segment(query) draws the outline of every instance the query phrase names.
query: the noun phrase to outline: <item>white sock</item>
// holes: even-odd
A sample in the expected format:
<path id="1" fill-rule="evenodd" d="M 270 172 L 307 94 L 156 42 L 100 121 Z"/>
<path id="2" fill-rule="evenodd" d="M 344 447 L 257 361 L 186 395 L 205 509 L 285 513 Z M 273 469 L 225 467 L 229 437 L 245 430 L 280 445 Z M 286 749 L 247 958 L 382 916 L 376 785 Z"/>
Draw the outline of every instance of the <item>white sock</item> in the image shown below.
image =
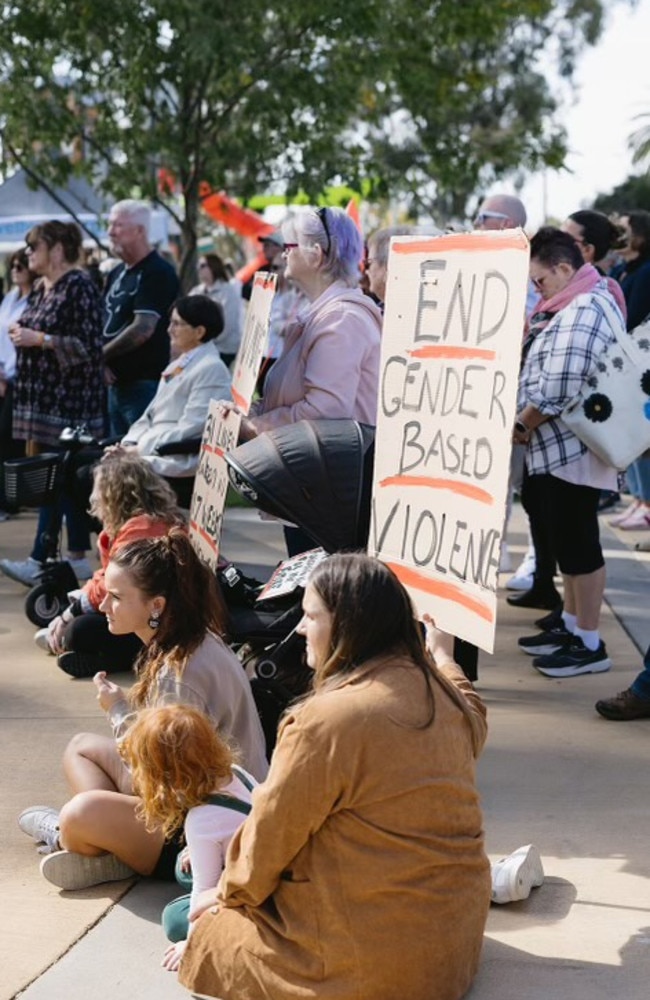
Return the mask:
<path id="1" fill-rule="evenodd" d="M 565 627 L 567 631 L 573 634 L 576 632 L 577 619 L 575 615 L 563 610 L 562 613 L 562 618 Z"/>
<path id="2" fill-rule="evenodd" d="M 581 639 L 586 648 L 594 653 L 598 649 L 600 642 L 599 630 L 588 630 L 582 629 L 576 626 L 574 634 Z"/>

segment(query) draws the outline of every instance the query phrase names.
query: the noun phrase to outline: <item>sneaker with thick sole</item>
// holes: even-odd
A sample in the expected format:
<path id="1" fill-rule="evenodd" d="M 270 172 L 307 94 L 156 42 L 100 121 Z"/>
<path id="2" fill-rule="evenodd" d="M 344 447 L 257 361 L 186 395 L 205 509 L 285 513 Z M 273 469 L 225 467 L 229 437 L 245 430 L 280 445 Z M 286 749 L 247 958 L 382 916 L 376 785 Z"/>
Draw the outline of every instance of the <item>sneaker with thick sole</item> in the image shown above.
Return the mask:
<path id="1" fill-rule="evenodd" d="M 541 858 L 537 849 L 533 844 L 521 847 L 507 857 L 502 859 L 491 866 L 492 886 L 491 902 L 498 904 L 502 904 L 524 900 L 529 896 L 532 888 L 542 886 L 544 879 L 544 872 Z"/>
<path id="2" fill-rule="evenodd" d="M 58 850 L 59 824 L 59 811 L 50 807 L 38 805 L 24 810 L 17 819 L 20 830 L 31 837 L 39 844 L 44 844 L 48 850 Z"/>
<path id="3" fill-rule="evenodd" d="M 557 678 L 578 676 L 584 674 L 606 672 L 611 668 L 611 661 L 608 656 L 604 642 L 600 641 L 598 648 L 594 651 L 588 650 L 579 636 L 572 636 L 571 643 L 554 653 L 544 656 L 538 656 L 533 661 L 533 666 L 545 676 Z"/>
<path id="4" fill-rule="evenodd" d="M 558 605 L 562 603 L 562 598 L 556 590 L 549 590 L 543 589 L 534 585 L 531 589 L 516 595 L 507 596 L 506 600 L 509 605 L 522 608 L 530 608 L 551 611 L 555 609 Z"/>
<path id="5" fill-rule="evenodd" d="M 547 630 L 543 630 L 539 633 L 533 636 L 523 637 L 518 640 L 519 648 L 527 654 L 536 656 L 552 654 L 568 645 L 572 638 L 572 633 L 568 631 L 563 624 L 553 626 Z"/>
<path id="6" fill-rule="evenodd" d="M 40 869 L 43 876 L 52 884 L 64 890 L 70 891 L 83 889 L 107 882 L 124 880 L 138 874 L 113 854 L 105 854 L 97 856 L 88 856 L 60 850 L 45 857 L 41 862 Z"/>
<path id="7" fill-rule="evenodd" d="M 29 557 L 25 560 L 19 561 L 14 561 L 6 559 L 0 560 L 0 571 L 13 580 L 31 588 L 38 582 L 43 571 L 43 567 L 41 563 Z"/>
<path id="8" fill-rule="evenodd" d="M 612 698 L 600 700 L 595 705 L 596 711 L 604 718 L 614 721 L 630 721 L 645 718 L 650 718 L 650 699 L 640 697 L 631 688 L 620 692 Z"/>
<path id="9" fill-rule="evenodd" d="M 105 659 L 97 654 L 87 653 L 81 653 L 73 651 L 68 651 L 61 654 L 57 657 L 57 663 L 60 669 L 70 676 L 77 678 L 83 678 L 92 677 L 99 671 L 105 669 Z"/>
<path id="10" fill-rule="evenodd" d="M 53 655 L 53 654 L 48 641 L 49 629 L 46 627 L 38 630 L 33 637 L 36 645 L 48 654 Z"/>
<path id="11" fill-rule="evenodd" d="M 526 591 L 532 589 L 534 582 L 534 576 L 536 565 L 536 561 L 534 553 L 527 553 L 513 575 L 506 583 L 506 589 L 520 591 Z"/>

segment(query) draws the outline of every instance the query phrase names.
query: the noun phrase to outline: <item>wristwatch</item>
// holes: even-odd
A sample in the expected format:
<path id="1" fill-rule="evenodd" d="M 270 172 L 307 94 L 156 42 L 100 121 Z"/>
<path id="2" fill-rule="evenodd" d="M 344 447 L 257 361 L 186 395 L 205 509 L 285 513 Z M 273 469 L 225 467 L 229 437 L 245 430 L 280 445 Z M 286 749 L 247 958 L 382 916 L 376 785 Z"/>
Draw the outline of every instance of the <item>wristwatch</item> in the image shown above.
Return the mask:
<path id="1" fill-rule="evenodd" d="M 514 426 L 515 430 L 520 434 L 525 435 L 529 433 L 530 429 L 519 419 L 516 419 Z"/>
<path id="2" fill-rule="evenodd" d="M 42 340 L 41 346 L 43 349 L 47 347 L 51 347 L 52 343 L 52 335 L 45 333 Z"/>

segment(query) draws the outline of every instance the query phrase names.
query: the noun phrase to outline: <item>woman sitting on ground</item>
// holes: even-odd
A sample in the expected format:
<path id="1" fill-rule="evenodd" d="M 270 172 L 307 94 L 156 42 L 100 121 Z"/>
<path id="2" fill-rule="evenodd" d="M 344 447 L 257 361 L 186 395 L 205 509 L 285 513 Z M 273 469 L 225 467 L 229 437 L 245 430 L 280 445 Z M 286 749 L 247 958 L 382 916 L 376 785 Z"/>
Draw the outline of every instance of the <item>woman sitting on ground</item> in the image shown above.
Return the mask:
<path id="1" fill-rule="evenodd" d="M 457 1000 L 465 994 L 477 970 L 491 890 L 489 864 L 484 851 L 481 811 L 475 781 L 475 761 L 486 737 L 485 708 L 451 657 L 452 640 L 437 631 L 434 646 L 437 667 L 428 658 L 407 592 L 386 565 L 360 554 L 339 554 L 318 565 L 306 590 L 299 632 L 306 637 L 307 661 L 314 671 L 314 693 L 285 716 L 267 780 L 253 792 L 253 810 L 232 839 L 217 891 L 206 892 L 189 917 L 197 921 L 180 964 L 180 980 L 191 991 L 228 1000 L 253 995 L 263 1000 L 311 996 L 322 998 L 362 996 L 380 1000 Z"/>
<path id="2" fill-rule="evenodd" d="M 141 802 L 139 813 L 150 831 L 160 827 L 168 841 L 183 828 L 187 846 L 179 855 L 176 864 L 176 878 L 192 894 L 179 897 L 165 907 L 162 917 L 163 928 L 171 943 L 164 954 L 163 965 L 170 971 L 177 971 L 192 926 L 187 919 L 191 908 L 197 905 L 202 893 L 210 890 L 214 893 L 223 868 L 228 844 L 250 810 L 251 794 L 256 781 L 234 762 L 232 751 L 201 712 L 186 706 L 177 705 L 142 710 L 122 743 L 122 754 L 133 775 L 133 783 Z"/>
<path id="3" fill-rule="evenodd" d="M 105 573 L 106 596 L 99 609 L 106 614 L 109 628 L 115 635 L 135 633 L 145 646 L 136 663 L 137 682 L 127 693 L 99 672 L 95 678 L 99 703 L 106 712 L 115 738 L 84 733 L 73 737 L 64 754 L 64 769 L 74 797 L 60 811 L 35 807 L 20 815 L 20 828 L 55 853 L 44 858 L 41 869 L 46 878 L 63 889 L 76 889 L 138 873 L 172 879 L 177 847 L 166 845 L 162 830 L 149 832 L 138 815 L 139 801 L 133 791 L 132 775 L 120 756 L 119 744 L 141 708 L 167 704 L 192 705 L 207 715 L 223 737 L 236 745 L 245 769 L 262 781 L 267 771 L 264 737 L 248 679 L 239 661 L 222 639 L 225 615 L 214 577 L 195 554 L 185 532 L 176 528 L 163 538 L 138 540 L 120 548 L 111 559 Z"/>
<path id="4" fill-rule="evenodd" d="M 157 473 L 168 479 L 177 494 L 181 506 L 189 508 L 199 453 L 158 455 L 156 449 L 171 442 L 180 443 L 201 438 L 211 400 L 230 398 L 230 375 L 220 355 L 216 340 L 223 327 L 223 312 L 221 306 L 206 295 L 192 295 L 178 299 L 173 306 L 169 327 L 172 353 L 172 360 L 163 373 L 155 396 L 142 415 L 130 428 L 122 440 L 119 449 L 135 453 L 146 459 Z"/>
<path id="5" fill-rule="evenodd" d="M 106 618 L 99 608 L 106 595 L 105 572 L 109 561 L 122 546 L 139 538 L 153 538 L 167 534 L 172 527 L 183 525 L 184 519 L 171 488 L 146 460 L 136 455 L 116 452 L 108 456 L 93 469 L 93 489 L 90 499 L 90 512 L 103 526 L 98 542 L 101 567 L 85 585 L 77 599 L 35 637 L 36 643 L 57 656 L 58 667 L 73 677 L 92 677 L 98 670 L 113 673 L 131 669 L 137 656 L 142 649 L 142 643 L 136 634 L 115 634 L 109 629 Z"/>

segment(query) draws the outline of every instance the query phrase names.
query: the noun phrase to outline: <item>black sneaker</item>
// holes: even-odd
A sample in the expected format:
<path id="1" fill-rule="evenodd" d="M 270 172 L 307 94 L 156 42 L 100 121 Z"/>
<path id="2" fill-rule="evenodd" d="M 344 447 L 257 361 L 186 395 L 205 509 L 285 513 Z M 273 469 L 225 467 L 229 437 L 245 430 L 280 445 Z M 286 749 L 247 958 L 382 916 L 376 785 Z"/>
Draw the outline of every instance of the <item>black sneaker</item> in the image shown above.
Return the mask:
<path id="1" fill-rule="evenodd" d="M 546 676 L 560 678 L 577 676 L 582 674 L 606 672 L 611 668 L 611 662 L 608 656 L 604 642 L 601 640 L 597 650 L 591 651 L 586 648 L 580 637 L 572 636 L 570 643 L 565 647 L 550 655 L 536 657 L 533 661 L 533 666 L 540 672 Z"/>
<path id="2" fill-rule="evenodd" d="M 566 629 L 563 623 L 546 630 L 544 630 L 534 636 L 519 638 L 518 643 L 519 647 L 527 654 L 539 656 L 544 655 L 548 655 L 565 648 L 570 642 L 574 635 Z"/>
<path id="3" fill-rule="evenodd" d="M 552 611 L 562 602 L 562 598 L 556 590 L 549 590 L 543 589 L 534 585 L 530 590 L 522 592 L 516 595 L 511 595 L 506 597 L 507 603 L 512 606 L 522 608 L 531 608 Z"/>
<path id="4" fill-rule="evenodd" d="M 69 675 L 76 678 L 82 678 L 91 677 L 99 671 L 105 669 L 105 659 L 96 654 L 88 653 L 81 653 L 73 651 L 68 651 L 61 654 L 57 657 L 57 663 L 60 669 Z"/>

